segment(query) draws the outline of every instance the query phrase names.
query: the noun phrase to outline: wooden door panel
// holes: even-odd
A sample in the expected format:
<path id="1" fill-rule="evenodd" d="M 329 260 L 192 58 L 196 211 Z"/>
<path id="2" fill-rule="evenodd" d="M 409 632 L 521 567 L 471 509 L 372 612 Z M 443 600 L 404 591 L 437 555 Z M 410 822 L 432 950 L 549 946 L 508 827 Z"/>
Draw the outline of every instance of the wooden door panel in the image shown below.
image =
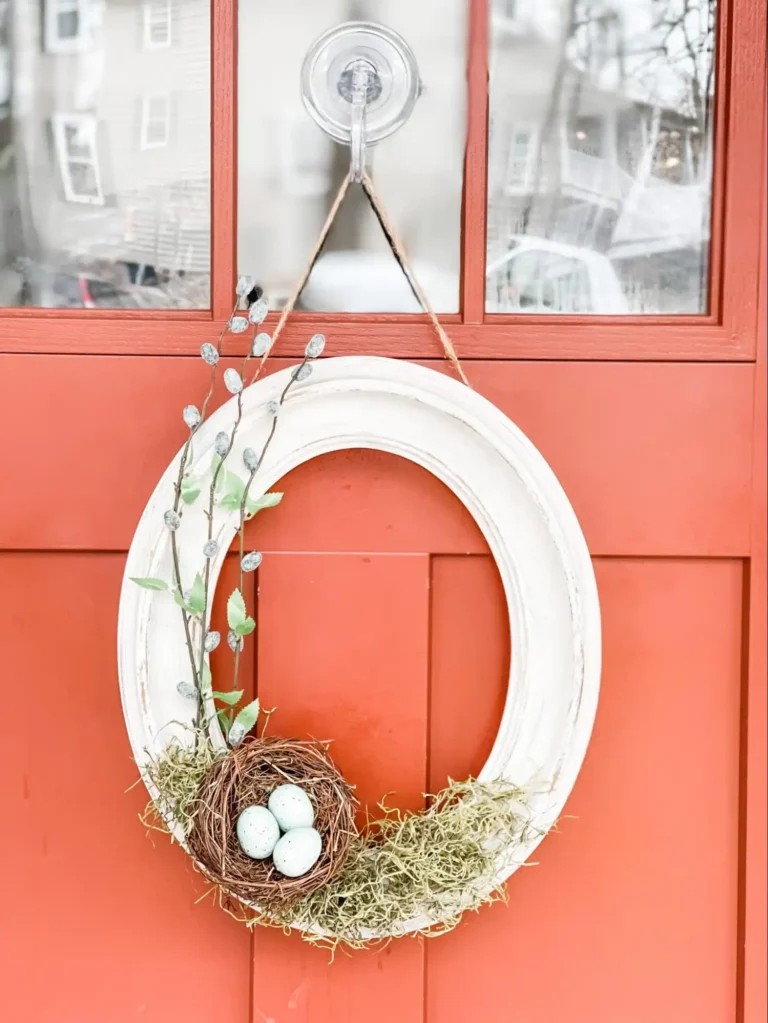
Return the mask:
<path id="1" fill-rule="evenodd" d="M 359 1023 L 424 1023 L 424 963 L 422 942 L 413 941 L 399 942 L 377 952 L 339 952 L 331 963 L 328 951 L 308 945 L 296 933 L 288 937 L 279 932 L 259 930 L 254 936 L 252 1023 Z"/>
<path id="2" fill-rule="evenodd" d="M 449 777 L 459 779 L 477 775 L 488 756 L 497 733 L 506 697 L 509 677 L 510 649 L 509 620 L 501 579 L 493 557 L 436 556 L 432 558 L 431 652 L 429 738 L 429 791 L 434 792 L 443 787 Z"/>
<path id="3" fill-rule="evenodd" d="M 5 850 L 4 876 L 23 878 L 8 902 L 11 922 L 44 899 L 46 938 L 61 928 L 52 978 L 30 1020 L 129 1019 L 139 990 L 147 1020 L 185 1012 L 189 1020 L 279 1019 L 287 1010 L 298 1019 L 388 1019 L 507 1019 L 507 983 L 532 1023 L 558 1018 L 627 1023 L 649 1018 L 723 1023 L 735 1013 L 737 806 L 742 578 L 740 560 L 609 559 L 597 562 L 607 637 L 605 685 L 595 741 L 568 812 L 580 815 L 541 847 L 542 868 L 519 872 L 510 886 L 511 908 L 489 910 L 437 943 L 403 942 L 383 953 L 336 959 L 273 931 L 248 935 L 212 907 L 193 905 L 201 886 L 178 850 L 146 841 L 134 817 L 144 794 L 121 795 L 134 778 L 119 710 L 112 646 L 122 554 L 16 552 L 2 555 L 3 619 L 9 638 L 8 773 L 27 765 L 35 782 L 32 799 L 15 798 L 28 840 Z M 354 451 L 329 455 L 288 475 L 283 507 L 255 518 L 249 532 L 255 546 L 271 552 L 260 572 L 258 667 L 260 695 L 281 710 L 272 727 L 335 736 L 339 759 L 370 802 L 394 786 L 404 804 L 418 805 L 423 791 L 479 768 L 493 739 L 503 699 L 509 644 L 497 572 L 467 511 L 424 471 L 388 455 Z M 747 367 L 646 367 L 635 366 L 642 394 L 659 402 L 650 417 L 618 366 L 592 368 L 593 378 L 572 364 L 548 368 L 549 378 L 532 366 L 494 366 L 483 383 L 540 445 L 573 491 L 578 513 L 592 525 L 592 547 L 740 548 L 742 524 L 733 508 L 748 479 L 738 451 L 751 421 Z M 198 360 L 113 359 L 91 377 L 88 359 L 59 374 L 63 360 L 40 368 L 40 415 L 8 431 L 9 480 L 25 480 L 4 508 L 4 544 L 32 547 L 125 545 L 147 494 L 182 434 L 166 393 L 177 389 L 179 409 L 200 384 Z M 4 936 L 27 988 L 39 986 L 39 913 Z M 43 853 L 34 808 L 67 840 L 54 857 Z M 182 1008 L 172 978 L 191 966 L 200 977 Z M 9 408 L 23 383 L 17 364 L 0 381 Z M 228 565 L 217 595 L 217 621 L 236 572 Z M 38 609 L 54 623 L 39 642 Z M 706 437 L 708 461 L 696 453 L 697 436 Z M 109 1000 L 118 984 L 126 996 L 118 1006 Z M 84 846 L 95 849 L 93 863 L 79 860 Z M 68 501 L 47 502 L 44 494 L 68 493 Z M 562 982 L 545 982 L 554 961 Z M 45 471 L 29 476 L 29 454 Z M 105 829 L 94 816 L 94 804 L 104 808 Z M 212 972 L 198 970 L 201 947 Z"/>
<path id="4" fill-rule="evenodd" d="M 429 647 L 429 558 L 425 554 L 278 554 L 266 559 L 259 574 L 257 690 L 264 706 L 279 708 L 269 725 L 284 734 L 333 739 L 332 753 L 347 778 L 355 785 L 362 805 L 378 816 L 376 804 L 391 791 L 390 806 L 422 807 L 427 778 Z M 339 955 L 331 967 L 327 951 L 308 947 L 295 937 L 287 942 L 282 934 L 256 930 L 253 941 L 254 966 L 253 997 L 254 1019 L 281 1019 L 286 1012 L 299 1023 L 323 1019 L 342 1022 L 363 1018 L 375 1023 L 397 1019 L 409 1023 L 421 1023 L 423 998 L 423 950 L 420 942 L 405 942 L 376 957 Z M 330 502 L 322 516 L 332 537 L 339 527 Z M 287 521 L 284 538 L 298 539 Z M 261 532 L 256 518 L 251 533 Z"/>
<path id="5" fill-rule="evenodd" d="M 750 497 L 754 370 L 752 366 L 703 364 L 474 363 L 468 368 L 473 383 L 519 425 L 547 457 L 570 497 L 594 555 L 748 556 L 750 546 Z M 38 357 L 0 356 L 0 422 L 9 440 L 3 455 L 5 480 L 20 481 L 2 515 L 0 547 L 20 549 L 126 550 L 147 497 L 185 436 L 180 409 L 203 394 L 205 374 L 199 358 Z M 388 549 L 451 553 L 480 552 L 482 548 L 469 544 L 465 528 L 454 524 L 453 533 L 436 530 L 443 518 L 435 509 L 434 490 L 422 490 L 415 523 L 402 527 L 402 539 Z M 355 496 L 336 495 L 350 530 L 338 530 L 335 550 L 364 549 L 366 516 L 355 502 L 364 498 L 365 488 Z M 411 503 L 408 467 L 400 476 L 376 482 L 372 476 L 364 485 L 389 499 Z M 324 521 L 307 516 L 300 523 L 307 544 Z M 345 484 L 342 457 L 334 486 L 342 491 Z M 386 533 L 375 532 L 375 549 L 386 549 Z M 299 478 L 310 486 L 317 471 L 308 468 Z M 32 402 L 24 415 L 19 415 L 19 395 Z M 286 506 L 285 516 L 300 515 Z"/>
<path id="6" fill-rule="evenodd" d="M 188 860 L 161 835 L 150 842 L 136 816 L 146 803 L 146 791 L 139 785 L 123 722 L 115 665 L 115 617 L 124 564 L 123 554 L 5 553 L 0 555 L 0 620 L 2 628 L 4 714 L 0 726 L 0 773 L 3 779 L 3 836 L 0 844 L 3 908 L 0 918 L 3 1017 L 18 1023 L 110 1023 L 184 1021 L 191 1023 L 245 1023 L 248 1019 L 250 944 L 246 931 L 210 903 L 194 904 L 204 889 Z"/>
<path id="7" fill-rule="evenodd" d="M 258 694 L 265 707 L 279 708 L 270 725 L 283 734 L 333 740 L 332 754 L 347 778 L 355 785 L 363 810 L 368 804 L 373 814 L 380 799 L 391 791 L 394 805 L 421 807 L 427 779 L 426 762 L 429 661 L 429 559 L 427 555 L 397 555 L 279 554 L 267 558 L 260 570 L 258 617 Z"/>
<path id="8" fill-rule="evenodd" d="M 742 677 L 743 568 L 740 561 L 608 560 L 596 564 L 603 611 L 605 661 L 602 693 L 594 737 L 559 833 L 549 836 L 535 856 L 541 865 L 519 871 L 509 884 L 509 907 L 496 907 L 468 920 L 458 931 L 427 945 L 427 1020 L 431 1023 L 481 1019 L 487 1023 L 551 1023 L 566 1019 L 599 1023 L 644 1023 L 648 1021 L 722 1023 L 736 1019 L 738 847 L 739 843 L 739 748 Z M 463 760 L 456 734 L 432 732 L 433 758 Z M 474 666 L 471 654 L 452 670 L 470 672 Z M 431 700 L 437 714 L 439 688 Z"/>

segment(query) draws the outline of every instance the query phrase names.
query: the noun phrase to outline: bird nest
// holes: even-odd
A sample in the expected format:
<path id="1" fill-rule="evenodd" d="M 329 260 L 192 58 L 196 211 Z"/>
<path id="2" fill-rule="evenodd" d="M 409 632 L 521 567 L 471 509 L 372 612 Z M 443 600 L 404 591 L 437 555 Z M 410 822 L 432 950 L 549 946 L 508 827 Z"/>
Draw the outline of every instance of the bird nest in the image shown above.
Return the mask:
<path id="1" fill-rule="evenodd" d="M 317 891 L 338 874 L 344 865 L 352 838 L 357 835 L 354 819 L 357 802 L 350 786 L 331 760 L 326 746 L 318 742 L 272 737 L 252 738 L 211 763 L 201 781 L 195 797 L 191 829 L 186 837 L 189 849 L 218 888 L 240 900 L 264 909 L 283 912 L 297 901 Z M 297 878 L 286 878 L 276 870 L 271 859 L 254 860 L 244 854 L 235 835 L 238 815 L 250 805 L 266 806 L 272 790 L 285 783 L 292 783 L 301 787 L 309 797 L 315 810 L 315 827 L 324 842 L 320 858 L 309 872 Z"/>

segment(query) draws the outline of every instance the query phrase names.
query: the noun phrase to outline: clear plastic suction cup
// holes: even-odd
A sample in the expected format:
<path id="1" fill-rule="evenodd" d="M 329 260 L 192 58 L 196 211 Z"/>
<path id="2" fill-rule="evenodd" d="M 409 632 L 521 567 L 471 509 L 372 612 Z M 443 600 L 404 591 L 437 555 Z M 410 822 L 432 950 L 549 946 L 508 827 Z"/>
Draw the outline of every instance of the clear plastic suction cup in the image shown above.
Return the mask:
<path id="1" fill-rule="evenodd" d="M 311 46 L 303 64 L 301 80 L 302 97 L 309 114 L 328 135 L 340 143 L 351 144 L 353 133 L 353 112 L 356 90 L 363 81 L 365 110 L 365 145 L 373 145 L 397 131 L 409 117 L 420 94 L 421 86 L 416 59 L 408 44 L 395 32 L 383 26 L 361 22 L 349 22 L 327 31 Z"/>

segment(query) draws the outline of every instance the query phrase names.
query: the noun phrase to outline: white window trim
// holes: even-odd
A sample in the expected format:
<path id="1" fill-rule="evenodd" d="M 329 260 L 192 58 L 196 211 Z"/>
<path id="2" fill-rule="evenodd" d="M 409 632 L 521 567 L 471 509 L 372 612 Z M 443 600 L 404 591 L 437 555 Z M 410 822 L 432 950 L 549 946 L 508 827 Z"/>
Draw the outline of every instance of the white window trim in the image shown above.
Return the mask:
<path id="1" fill-rule="evenodd" d="M 143 4 L 143 48 L 147 50 L 156 50 L 168 48 L 172 45 L 172 11 L 171 0 L 149 0 Z M 164 22 L 166 29 L 165 38 L 159 42 L 153 38 L 152 27 L 157 22 Z"/>
<path id="2" fill-rule="evenodd" d="M 98 156 L 96 133 L 97 133 L 97 121 L 95 115 L 78 113 L 60 113 L 53 115 L 52 125 L 55 147 L 66 201 L 95 205 L 103 205 L 104 201 Z M 92 165 L 97 191 L 96 195 L 84 195 L 77 192 L 74 186 L 70 169 L 71 158 L 67 150 L 66 127 L 74 125 L 80 128 L 87 127 L 90 134 L 89 146 L 90 152 L 89 158 L 77 160 L 88 164 Z"/>
<path id="3" fill-rule="evenodd" d="M 148 94 L 142 98 L 141 131 L 141 150 L 149 150 L 167 147 L 169 142 L 171 113 L 171 99 L 169 93 Z M 162 119 L 164 124 L 164 136 L 162 141 L 153 140 L 150 136 L 150 123 Z M 162 101 L 164 105 L 163 118 L 158 117 L 152 110 L 152 104 Z"/>
<path id="4" fill-rule="evenodd" d="M 533 187 L 535 175 L 535 164 L 538 150 L 539 128 L 534 122 L 516 122 L 512 127 L 506 162 L 504 178 L 504 190 L 507 195 L 517 195 L 526 194 Z M 515 137 L 525 132 L 528 136 L 528 141 L 525 162 L 525 169 L 522 178 L 513 178 L 511 173 L 514 157 L 514 143 Z"/>
<path id="5" fill-rule="evenodd" d="M 82 52 L 88 48 L 89 40 L 86 24 L 88 0 L 45 0 L 44 9 L 44 47 L 46 52 L 53 54 L 65 54 Z M 77 12 L 78 16 L 78 34 L 70 38 L 63 38 L 59 36 L 58 27 L 58 17 L 60 13 Z"/>

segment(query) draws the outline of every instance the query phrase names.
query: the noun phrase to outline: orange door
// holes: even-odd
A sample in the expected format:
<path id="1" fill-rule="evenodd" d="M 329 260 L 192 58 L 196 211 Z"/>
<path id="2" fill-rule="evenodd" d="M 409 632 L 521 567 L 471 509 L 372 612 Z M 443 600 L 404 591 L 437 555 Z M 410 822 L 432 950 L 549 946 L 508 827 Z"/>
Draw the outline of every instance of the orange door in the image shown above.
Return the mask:
<path id="1" fill-rule="evenodd" d="M 211 1021 L 218 1023 L 475 1023 L 761 1023 L 765 1018 L 765 421 L 765 8 L 761 0 L 657 0 L 610 5 L 597 17 L 589 4 L 538 1 L 426 3 L 428 25 L 407 3 L 288 2 L 54 3 L 0 2 L 0 612 L 3 666 L 0 1002 L 12 1023 Z M 329 955 L 280 932 L 246 930 L 215 908 L 183 854 L 160 838 L 148 841 L 136 817 L 144 802 L 124 730 L 114 661 L 117 602 L 126 551 L 146 499 L 184 437 L 179 410 L 203 389 L 199 344 L 215 338 L 229 316 L 236 272 L 255 272 L 280 304 L 309 251 L 345 152 L 328 150 L 282 94 L 295 88 L 304 39 L 353 16 L 389 23 L 414 44 L 433 106 L 376 153 L 373 170 L 475 387 L 517 422 L 547 458 L 571 499 L 594 557 L 604 623 L 603 687 L 594 738 L 561 827 L 509 883 L 509 904 L 482 911 L 439 940 L 404 939 L 377 952 Z M 280 732 L 334 737 L 336 758 L 370 808 L 386 794 L 401 807 L 420 807 L 424 794 L 480 768 L 497 731 L 514 637 L 507 635 L 500 577 L 470 514 L 429 474 L 390 455 L 352 450 L 311 461 L 282 480 L 286 501 L 251 524 L 265 558 L 253 593 L 259 627 L 247 661 L 255 688 Z M 310 334 L 321 328 L 331 354 L 365 353 L 412 359 L 443 369 L 428 322 L 391 298 L 376 236 L 354 194 L 329 255 L 340 288 L 329 298 L 320 278 L 280 341 L 275 369 L 295 361 Z M 351 266 L 372 268 L 354 311 L 339 312 Z M 466 96 L 466 133 L 448 126 Z M 230 336 L 224 352 L 242 355 L 242 341 Z"/>

